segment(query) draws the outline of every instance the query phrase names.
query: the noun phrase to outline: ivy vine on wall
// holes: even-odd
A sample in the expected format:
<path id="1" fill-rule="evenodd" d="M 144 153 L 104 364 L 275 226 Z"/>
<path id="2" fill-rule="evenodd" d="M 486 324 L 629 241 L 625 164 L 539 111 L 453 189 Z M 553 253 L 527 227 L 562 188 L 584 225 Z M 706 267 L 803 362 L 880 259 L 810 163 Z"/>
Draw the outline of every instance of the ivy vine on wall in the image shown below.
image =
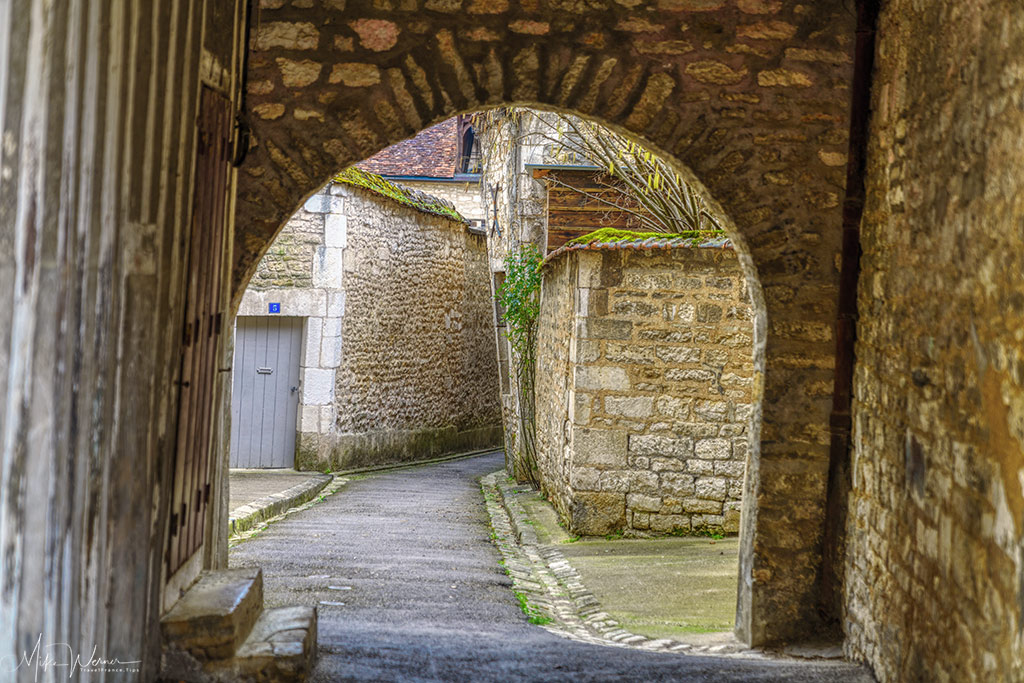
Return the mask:
<path id="1" fill-rule="evenodd" d="M 527 481 L 539 488 L 539 479 L 536 456 L 536 426 L 534 393 L 538 320 L 540 309 L 539 295 L 542 277 L 540 267 L 542 257 L 535 244 L 527 243 L 505 257 L 505 279 L 496 296 L 503 309 L 503 318 L 506 324 L 506 332 L 512 354 L 512 364 L 515 375 L 519 406 L 518 414 L 519 432 L 515 450 L 511 457 L 513 475 L 520 481 Z"/>

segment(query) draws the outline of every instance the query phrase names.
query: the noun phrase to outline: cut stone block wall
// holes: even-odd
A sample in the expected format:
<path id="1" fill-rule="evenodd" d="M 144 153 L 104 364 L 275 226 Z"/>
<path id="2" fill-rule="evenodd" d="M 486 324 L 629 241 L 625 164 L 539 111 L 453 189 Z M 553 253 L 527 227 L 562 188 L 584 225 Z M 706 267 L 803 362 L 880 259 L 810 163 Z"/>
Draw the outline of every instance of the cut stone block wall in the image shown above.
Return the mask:
<path id="1" fill-rule="evenodd" d="M 365 190 L 341 183 L 331 183 L 306 201 L 284 228 L 261 261 L 240 306 L 239 315 L 267 315 L 270 301 L 281 303 L 280 315 L 305 318 L 303 345 L 296 467 L 300 469 L 340 469 L 423 459 L 448 453 L 497 446 L 501 443 L 500 414 L 491 323 L 491 308 L 484 238 L 467 233 L 465 224 L 403 206 Z"/>
<path id="2" fill-rule="evenodd" d="M 752 310 L 740 264 L 731 248 L 678 248 L 674 249 L 569 251 L 553 258 L 545 268 L 538 339 L 537 403 L 539 464 L 543 489 L 573 533 L 600 534 L 621 530 L 638 533 L 711 530 L 737 533 L 753 399 Z"/>

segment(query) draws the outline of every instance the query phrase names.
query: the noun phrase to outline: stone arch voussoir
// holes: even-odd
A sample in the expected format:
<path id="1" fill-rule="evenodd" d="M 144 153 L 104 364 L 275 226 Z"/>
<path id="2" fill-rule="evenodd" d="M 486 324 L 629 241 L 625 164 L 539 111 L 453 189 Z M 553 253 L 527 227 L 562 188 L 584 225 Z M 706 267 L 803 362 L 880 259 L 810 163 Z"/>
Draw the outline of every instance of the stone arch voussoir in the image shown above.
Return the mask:
<path id="1" fill-rule="evenodd" d="M 748 465 L 737 633 L 756 644 L 799 636 L 815 624 L 828 460 L 835 318 L 854 21 L 843 0 L 799 4 L 770 0 L 668 0 L 622 4 L 608 0 L 374 0 L 320 0 L 286 5 L 282 0 L 262 0 L 254 18 L 248 65 L 246 115 L 252 131 L 252 145 L 239 175 L 233 289 L 236 302 L 260 257 L 291 213 L 335 172 L 456 113 L 515 103 L 575 112 L 627 132 L 691 172 L 730 217 L 741 256 L 760 284 L 765 315 L 761 317 L 763 414 L 760 441 Z"/>

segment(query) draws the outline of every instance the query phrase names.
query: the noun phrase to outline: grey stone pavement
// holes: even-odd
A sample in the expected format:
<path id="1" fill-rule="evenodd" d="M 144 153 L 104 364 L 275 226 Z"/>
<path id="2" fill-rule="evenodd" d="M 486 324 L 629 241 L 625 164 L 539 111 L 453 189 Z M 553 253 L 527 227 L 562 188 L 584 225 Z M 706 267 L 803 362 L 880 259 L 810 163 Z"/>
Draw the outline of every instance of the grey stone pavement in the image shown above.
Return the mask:
<path id="1" fill-rule="evenodd" d="M 528 623 L 499 564 L 500 554 L 490 539 L 488 518 L 478 479 L 504 465 L 501 453 L 355 477 L 339 491 L 319 504 L 276 523 L 230 552 L 231 567 L 262 566 L 267 607 L 291 604 L 317 605 L 319 612 L 319 659 L 311 680 L 320 682 L 357 680 L 382 681 L 871 681 L 863 669 L 840 663 L 749 660 L 653 652 L 590 644 L 561 637 Z"/>
<path id="2" fill-rule="evenodd" d="M 229 510 L 234 510 L 241 506 L 264 498 L 272 494 L 282 492 L 292 487 L 307 481 L 318 473 L 300 472 L 290 469 L 230 469 L 229 474 Z"/>

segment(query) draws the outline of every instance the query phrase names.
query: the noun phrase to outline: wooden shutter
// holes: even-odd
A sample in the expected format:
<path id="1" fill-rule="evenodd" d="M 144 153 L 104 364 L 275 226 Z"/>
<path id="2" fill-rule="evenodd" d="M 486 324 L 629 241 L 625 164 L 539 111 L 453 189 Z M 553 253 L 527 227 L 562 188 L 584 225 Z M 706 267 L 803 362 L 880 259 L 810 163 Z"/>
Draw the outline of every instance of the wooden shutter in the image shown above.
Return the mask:
<path id="1" fill-rule="evenodd" d="M 210 499 L 210 461 L 214 392 L 217 370 L 217 351 L 223 319 L 221 278 L 230 184 L 231 107 L 227 99 L 210 88 L 203 87 L 199 103 L 197 153 L 187 273 L 187 290 L 183 328 L 179 401 L 172 501 L 166 558 L 169 576 L 179 568 L 202 546 L 207 505 Z"/>

